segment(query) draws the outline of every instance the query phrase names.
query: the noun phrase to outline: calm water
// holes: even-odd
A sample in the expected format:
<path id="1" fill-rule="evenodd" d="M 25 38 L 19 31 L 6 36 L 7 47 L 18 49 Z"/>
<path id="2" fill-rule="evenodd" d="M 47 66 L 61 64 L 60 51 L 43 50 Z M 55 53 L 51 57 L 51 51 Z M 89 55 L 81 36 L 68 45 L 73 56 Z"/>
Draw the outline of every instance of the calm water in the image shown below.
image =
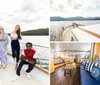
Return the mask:
<path id="1" fill-rule="evenodd" d="M 72 23 L 73 21 L 52 21 L 50 24 L 50 40 L 53 41 L 54 41 L 55 38 L 59 31 L 62 27 L 66 27 L 70 25 L 72 25 Z M 80 24 L 89 25 L 99 24 L 100 22 L 100 20 L 94 20 L 90 21 L 74 21 L 75 22 Z"/>

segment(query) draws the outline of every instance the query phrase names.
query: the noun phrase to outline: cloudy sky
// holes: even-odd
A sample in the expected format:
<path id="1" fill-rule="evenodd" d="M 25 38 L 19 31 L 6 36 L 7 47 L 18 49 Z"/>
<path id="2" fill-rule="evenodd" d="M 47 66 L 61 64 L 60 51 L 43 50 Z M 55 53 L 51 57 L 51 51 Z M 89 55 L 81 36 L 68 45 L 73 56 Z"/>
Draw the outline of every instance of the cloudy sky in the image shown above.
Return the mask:
<path id="1" fill-rule="evenodd" d="M 49 27 L 49 0 L 0 0 L 0 26 L 3 26 L 6 32 L 11 32 L 14 28 L 15 25 L 18 24 L 22 27 L 21 28 L 22 31 L 27 30 L 41 28 L 45 28 Z"/>
<path id="2" fill-rule="evenodd" d="M 50 11 L 51 15 L 52 16 L 56 16 L 71 17 L 78 16 L 89 17 L 100 16 L 100 0 L 58 0 L 60 1 L 56 0 L 51 0 L 50 4 L 51 2 L 51 13 Z"/>

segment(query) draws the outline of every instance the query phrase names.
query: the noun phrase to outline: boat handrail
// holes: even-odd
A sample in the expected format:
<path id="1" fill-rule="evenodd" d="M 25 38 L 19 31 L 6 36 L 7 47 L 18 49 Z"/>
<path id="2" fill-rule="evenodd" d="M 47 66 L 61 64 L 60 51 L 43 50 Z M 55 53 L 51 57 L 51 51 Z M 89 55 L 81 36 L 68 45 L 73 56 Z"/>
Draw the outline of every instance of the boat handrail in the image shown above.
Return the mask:
<path id="1" fill-rule="evenodd" d="M 84 24 L 78 24 L 74 22 L 73 21 L 72 25 L 70 25 L 64 28 L 65 30 L 63 32 L 68 28 L 71 27 L 75 28 L 81 26 L 87 26 Z M 61 30 L 60 30 L 57 35 L 55 41 L 59 40 L 58 39 L 59 37 L 61 42 L 62 40 L 62 35 L 60 35 Z M 77 39 L 76 38 L 76 40 L 77 40 Z"/>
<path id="2" fill-rule="evenodd" d="M 34 46 L 45 48 L 49 48 L 49 47 L 41 45 L 33 44 L 32 42 L 33 47 Z M 21 44 L 27 44 L 25 42 L 23 43 L 23 41 Z M 11 43 L 11 41 L 7 42 L 10 43 Z"/>
<path id="3" fill-rule="evenodd" d="M 45 48 L 49 48 L 50 47 L 40 45 L 34 44 L 32 42 L 33 47 L 34 46 Z M 25 44 L 27 43 L 23 43 L 21 44 Z"/>
<path id="4" fill-rule="evenodd" d="M 81 28 L 77 28 L 87 33 L 96 37 L 100 39 L 100 34 L 95 33 L 91 31 Z"/>
<path id="5" fill-rule="evenodd" d="M 45 73 L 49 75 L 49 72 L 46 70 L 41 67 L 43 66 L 38 66 L 36 63 L 35 67 Z M 6 53 L 10 56 L 12 56 L 12 54 L 10 53 Z M 38 59 L 38 58 L 37 57 L 37 59 Z M 39 62 L 40 62 L 40 61 L 39 60 Z"/>
<path id="6" fill-rule="evenodd" d="M 100 34 L 98 34 L 92 31 L 85 29 L 81 27 L 76 28 L 86 33 L 88 33 L 88 34 L 93 36 L 99 39 L 100 39 Z M 76 37 L 73 31 L 72 32 L 71 31 L 72 35 L 76 41 L 79 41 L 77 37 L 77 35 Z"/>
<path id="7" fill-rule="evenodd" d="M 75 41 L 80 41 L 78 39 L 72 31 L 71 32 L 71 33 Z"/>

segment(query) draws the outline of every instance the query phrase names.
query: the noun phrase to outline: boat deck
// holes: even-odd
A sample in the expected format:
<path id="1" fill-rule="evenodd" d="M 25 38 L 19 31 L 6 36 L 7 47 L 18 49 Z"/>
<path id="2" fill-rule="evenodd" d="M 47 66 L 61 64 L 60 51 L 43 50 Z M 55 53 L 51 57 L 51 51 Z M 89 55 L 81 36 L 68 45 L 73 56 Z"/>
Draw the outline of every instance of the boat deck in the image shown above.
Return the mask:
<path id="1" fill-rule="evenodd" d="M 7 84 L 12 85 L 21 85 L 19 84 L 24 85 L 49 85 L 49 75 L 44 73 L 45 72 L 40 71 L 39 69 L 35 68 L 32 70 L 31 75 L 31 76 L 32 77 L 29 81 L 26 76 L 26 72 L 25 72 L 28 67 L 27 65 L 24 65 L 21 71 L 21 75 L 19 79 L 15 82 L 12 82 L 11 79 L 16 75 L 15 66 L 16 65 L 12 64 L 12 57 L 10 56 L 8 56 L 8 60 L 9 64 L 6 69 L 0 69 L 0 85 L 9 85 Z"/>
<path id="2" fill-rule="evenodd" d="M 16 72 L 14 69 L 14 65 L 10 65 L 5 69 L 0 69 L 0 82 L 1 84 L 0 85 L 9 85 L 7 84 L 12 85 L 21 85 L 19 84 L 24 85 L 44 85 L 44 84 L 33 76 L 32 77 L 30 80 L 27 79 L 25 73 L 25 71 L 23 70 L 21 71 L 21 75 L 19 79 L 15 82 L 12 82 L 11 79 L 15 76 L 15 72 Z M 35 70 L 35 69 L 34 68 L 34 70 Z"/>

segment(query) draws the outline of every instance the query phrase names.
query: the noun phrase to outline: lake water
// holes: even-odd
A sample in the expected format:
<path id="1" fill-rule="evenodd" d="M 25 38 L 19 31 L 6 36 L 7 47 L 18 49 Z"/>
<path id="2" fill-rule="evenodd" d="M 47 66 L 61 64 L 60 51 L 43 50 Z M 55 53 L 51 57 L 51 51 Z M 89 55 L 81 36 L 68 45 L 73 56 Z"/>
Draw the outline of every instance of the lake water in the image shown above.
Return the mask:
<path id="1" fill-rule="evenodd" d="M 73 22 L 75 22 L 79 24 L 90 25 L 99 24 L 100 22 L 100 20 L 93 20 L 89 21 L 52 21 L 50 24 L 50 40 L 53 41 L 54 41 L 56 36 L 62 27 L 66 27 L 70 25 L 72 25 Z"/>

